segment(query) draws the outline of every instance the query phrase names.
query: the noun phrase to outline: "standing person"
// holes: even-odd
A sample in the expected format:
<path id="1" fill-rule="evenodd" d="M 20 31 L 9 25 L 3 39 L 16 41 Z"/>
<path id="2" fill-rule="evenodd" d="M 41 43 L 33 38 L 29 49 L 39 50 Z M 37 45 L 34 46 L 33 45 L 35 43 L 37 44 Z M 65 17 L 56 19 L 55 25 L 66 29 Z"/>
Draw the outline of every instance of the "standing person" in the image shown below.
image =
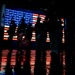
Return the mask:
<path id="1" fill-rule="evenodd" d="M 34 75 L 40 75 L 38 74 L 42 75 L 46 74 L 44 72 L 45 70 L 43 72 L 44 67 L 42 62 L 41 59 L 42 48 L 43 42 L 44 41 L 42 37 L 44 36 L 42 30 L 43 32 L 42 27 L 42 23 L 40 23 L 41 18 L 38 16 L 36 25 L 35 26 L 36 39 L 36 58 L 35 62 Z"/>
<path id="2" fill-rule="evenodd" d="M 41 24 L 41 32 L 42 30 L 41 35 L 41 47 L 42 55 L 42 59 L 41 63 L 42 61 L 42 65 L 43 69 L 42 67 L 43 73 L 43 75 L 46 75 L 46 49 L 47 51 L 46 42 L 47 34 L 47 30 L 46 25 L 47 27 L 48 20 L 47 16 L 46 16 L 43 22 L 43 24 Z"/>
<path id="3" fill-rule="evenodd" d="M 24 44 L 25 50 L 26 50 L 26 61 L 24 62 L 24 69 L 23 69 L 24 70 L 24 75 L 30 75 L 31 74 L 31 68 L 30 68 L 30 50 L 31 50 L 31 37 L 32 37 L 32 26 L 31 23 L 30 23 L 27 25 L 27 29 L 26 29 L 26 35 L 24 40 L 25 40 L 23 44 Z M 24 43 L 25 43 L 25 44 Z"/>
<path id="4" fill-rule="evenodd" d="M 19 74 L 19 75 L 24 73 L 21 73 L 22 72 L 22 69 L 21 69 L 22 54 L 23 54 L 22 49 L 23 49 L 23 42 L 25 42 L 24 38 L 26 34 L 26 28 L 27 28 L 27 24 L 25 23 L 24 14 L 21 20 L 19 26 L 18 26 L 17 34 L 18 34 L 18 52 L 19 52 L 19 55 L 18 56 L 19 56 L 19 61 L 17 60 L 17 62 L 15 68 L 16 68 L 15 70 L 16 70 L 17 75 Z M 19 73 L 17 72 L 20 71 Z M 21 71 L 20 70 L 21 70 Z"/>
<path id="5" fill-rule="evenodd" d="M 0 46 L 1 46 L 0 49 L 0 54 L 2 50 L 3 40 L 4 30 L 4 26 L 0 26 L 0 43 L 1 41 Z"/>
<path id="6" fill-rule="evenodd" d="M 27 24 L 25 22 L 24 15 L 21 20 L 21 22 L 18 27 L 17 34 L 18 32 L 18 51 L 21 51 L 21 47 L 23 35 L 24 37 L 26 33 Z"/>
<path id="7" fill-rule="evenodd" d="M 72 41 L 73 45 L 71 43 L 72 47 L 71 45 L 72 49 L 71 47 L 72 52 L 71 63 L 71 71 L 72 75 L 74 75 L 75 73 L 75 68 L 74 70 L 75 66 L 75 25 L 74 27 L 75 23 L 75 14 L 73 14 L 72 21 L 72 26 L 73 24 L 72 29 L 72 35 L 73 33 L 72 37 L 73 37 Z"/>
<path id="8" fill-rule="evenodd" d="M 10 27 L 8 32 L 9 36 L 9 48 L 10 46 L 9 50 L 9 54 L 8 55 L 6 68 L 5 74 L 8 75 L 12 75 L 12 69 L 10 65 L 11 59 L 12 47 L 12 40 L 13 36 L 15 33 L 16 25 L 14 19 L 13 21 L 13 17 L 11 20 Z"/>
<path id="9" fill-rule="evenodd" d="M 21 33 L 25 34 L 25 31 L 27 27 L 27 24 L 25 23 L 24 14 L 23 17 L 21 19 L 20 23 L 18 27 L 18 31 L 16 32 Z"/>
<path id="10" fill-rule="evenodd" d="M 17 51 L 16 58 L 16 63 L 14 67 L 14 69 L 15 75 L 21 75 L 22 74 L 21 63 L 20 56 L 20 52 Z"/>
<path id="11" fill-rule="evenodd" d="M 24 14 L 21 20 L 19 26 L 18 24 L 18 28 L 17 32 L 18 38 L 17 37 L 18 41 L 18 50 L 20 53 L 20 62 L 22 59 L 21 60 L 22 52 L 22 46 L 23 36 L 27 35 L 26 34 L 26 30 L 27 24 L 25 23 Z"/>
<path id="12" fill-rule="evenodd" d="M 10 47 L 9 45 L 10 49 L 12 49 L 12 40 L 13 36 L 15 33 L 16 25 L 14 19 L 13 21 L 13 17 L 12 17 L 10 25 L 8 32 L 9 36 L 8 41 L 9 39 L 9 43 Z"/>
<path id="13" fill-rule="evenodd" d="M 3 43 L 3 37 L 4 31 L 4 27 L 0 26 L 0 65 L 1 63 L 2 55 Z"/>
<path id="14" fill-rule="evenodd" d="M 62 34 L 61 31 L 61 24 L 60 20 L 58 21 L 57 22 L 58 17 L 56 13 L 54 13 L 51 18 L 49 23 L 50 25 L 49 33 L 50 35 L 50 41 L 51 55 L 51 68 L 50 75 L 56 75 L 54 74 L 59 75 L 61 75 L 61 70 L 60 67 L 61 69 L 60 64 L 60 42 L 61 44 L 60 40 L 62 40 L 61 35 Z M 56 59 L 56 60 L 55 61 L 55 59 Z"/>
<path id="15" fill-rule="evenodd" d="M 67 18 L 67 27 L 66 34 L 67 32 L 66 39 L 66 51 L 65 49 L 66 53 L 66 72 L 67 70 L 66 74 L 68 75 L 73 74 L 74 75 L 75 73 L 74 69 L 73 69 L 75 65 L 74 64 L 74 59 L 75 55 L 74 57 L 75 51 L 74 52 L 75 48 L 74 46 L 75 40 L 75 26 L 74 28 L 75 22 L 75 18 L 73 17 L 75 17 L 74 13 L 70 13 Z"/>
<path id="16" fill-rule="evenodd" d="M 8 54 L 7 59 L 7 63 L 5 67 L 5 75 L 13 75 L 12 72 L 12 68 L 10 63 L 11 61 L 11 50 Z"/>

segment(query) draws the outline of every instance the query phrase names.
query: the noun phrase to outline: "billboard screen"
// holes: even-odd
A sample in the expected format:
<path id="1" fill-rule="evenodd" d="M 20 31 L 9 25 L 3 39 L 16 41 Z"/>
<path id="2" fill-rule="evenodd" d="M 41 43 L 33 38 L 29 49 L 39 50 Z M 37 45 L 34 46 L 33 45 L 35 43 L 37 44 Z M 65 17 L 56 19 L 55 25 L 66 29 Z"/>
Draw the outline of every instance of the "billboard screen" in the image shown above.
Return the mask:
<path id="1" fill-rule="evenodd" d="M 5 11 L 4 26 L 4 38 L 2 39 L 7 40 L 8 40 L 8 38 L 9 36 L 7 31 L 9 30 L 11 20 L 12 16 L 17 26 L 15 32 L 16 32 L 21 19 L 22 19 L 23 15 L 24 16 L 25 22 L 26 23 L 28 24 L 29 22 L 33 25 L 31 26 L 35 26 L 35 23 L 36 25 L 38 15 L 39 15 L 41 19 L 40 23 L 41 22 L 42 24 L 46 16 L 44 16 L 46 15 L 42 13 L 38 11 L 39 12 L 28 10 L 24 10 L 20 9 L 22 10 L 18 9 L 12 9 L 6 8 Z M 31 41 L 36 41 L 35 36 L 35 31 L 32 32 L 32 37 Z M 17 36 L 16 35 L 12 37 L 14 38 L 11 40 L 17 40 Z"/>

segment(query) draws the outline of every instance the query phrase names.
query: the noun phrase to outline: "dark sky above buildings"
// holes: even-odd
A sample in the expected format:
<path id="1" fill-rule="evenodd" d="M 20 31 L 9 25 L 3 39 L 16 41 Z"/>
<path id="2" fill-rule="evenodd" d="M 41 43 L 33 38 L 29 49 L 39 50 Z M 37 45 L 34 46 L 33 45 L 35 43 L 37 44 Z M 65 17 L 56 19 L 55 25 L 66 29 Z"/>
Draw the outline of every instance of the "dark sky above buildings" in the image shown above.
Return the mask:
<path id="1" fill-rule="evenodd" d="M 29 9 L 40 10 L 44 11 L 46 8 L 48 11 L 49 12 L 56 12 L 54 11 L 61 13 L 65 14 L 64 13 L 66 14 L 69 13 L 73 13 L 75 9 L 74 6 L 75 8 L 75 2 L 71 0 L 65 1 L 67 0 L 63 1 L 65 0 L 5 0 L 7 1 L 3 0 L 2 1 L 2 2 L 7 4 L 8 7 L 15 7 L 22 8 L 27 9 L 25 8 Z"/>

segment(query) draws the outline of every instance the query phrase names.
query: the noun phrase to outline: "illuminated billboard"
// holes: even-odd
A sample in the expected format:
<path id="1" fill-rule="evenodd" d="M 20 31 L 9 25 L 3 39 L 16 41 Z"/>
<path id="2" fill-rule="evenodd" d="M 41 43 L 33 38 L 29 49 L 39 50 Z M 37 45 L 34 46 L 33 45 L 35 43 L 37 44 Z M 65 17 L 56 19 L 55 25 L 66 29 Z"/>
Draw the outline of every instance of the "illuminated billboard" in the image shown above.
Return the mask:
<path id="1" fill-rule="evenodd" d="M 6 8 L 5 11 L 4 26 L 5 24 L 4 29 L 4 38 L 2 39 L 7 40 L 8 40 L 8 38 L 9 36 L 7 31 L 9 30 L 11 20 L 12 16 L 16 24 L 17 25 L 16 30 L 17 31 L 18 26 L 23 16 L 24 16 L 25 22 L 26 23 L 28 24 L 29 22 L 33 25 L 31 26 L 35 26 L 35 23 L 36 25 L 38 14 L 40 16 L 41 20 L 40 22 L 43 22 L 45 18 L 45 15 L 42 13 L 28 10 L 24 10 L 12 9 Z M 33 31 L 32 34 L 32 39 L 30 40 L 35 41 L 35 31 Z M 17 40 L 17 36 L 16 35 L 12 37 L 14 38 L 11 40 Z"/>

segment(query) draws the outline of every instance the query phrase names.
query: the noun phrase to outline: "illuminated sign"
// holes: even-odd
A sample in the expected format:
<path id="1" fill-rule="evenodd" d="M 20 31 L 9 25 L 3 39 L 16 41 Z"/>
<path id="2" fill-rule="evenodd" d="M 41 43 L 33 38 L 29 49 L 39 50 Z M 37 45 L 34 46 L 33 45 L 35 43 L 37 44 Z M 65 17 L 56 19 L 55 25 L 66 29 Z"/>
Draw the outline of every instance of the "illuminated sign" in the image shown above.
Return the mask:
<path id="1" fill-rule="evenodd" d="M 41 22 L 42 24 L 45 18 L 45 15 L 38 13 L 30 11 L 25 10 L 27 11 L 18 10 L 10 9 L 5 9 L 5 13 L 4 26 L 5 24 L 4 31 L 4 40 L 8 40 L 9 35 L 8 34 L 7 32 L 9 29 L 12 16 L 17 26 L 19 25 L 22 18 L 24 15 L 25 23 L 29 24 L 28 23 L 30 22 L 34 27 L 35 25 L 36 24 L 38 15 L 39 15 L 41 19 L 40 23 Z M 36 32 L 32 32 L 32 37 L 32 39 L 30 40 L 35 41 L 35 35 L 33 33 L 34 33 Z M 13 40 L 17 40 L 17 36 L 15 36 L 17 35 L 13 36 Z M 15 32 L 16 32 L 18 27 L 17 27 Z"/>

